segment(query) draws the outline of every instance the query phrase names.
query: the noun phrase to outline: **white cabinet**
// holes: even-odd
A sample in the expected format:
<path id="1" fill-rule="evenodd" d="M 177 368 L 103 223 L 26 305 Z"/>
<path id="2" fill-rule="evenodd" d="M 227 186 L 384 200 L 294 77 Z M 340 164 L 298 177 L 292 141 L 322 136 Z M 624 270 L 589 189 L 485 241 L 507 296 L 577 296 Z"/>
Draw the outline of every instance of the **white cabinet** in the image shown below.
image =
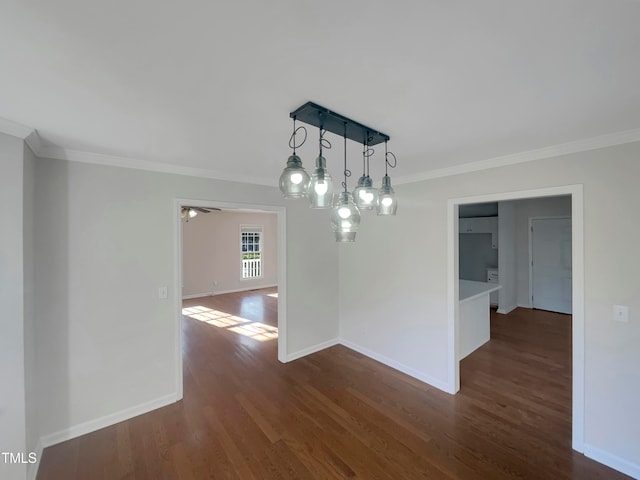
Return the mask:
<path id="1" fill-rule="evenodd" d="M 498 247 L 498 216 L 492 217 L 482 217 L 460 218 L 459 221 L 459 234 L 476 233 L 489 233 L 492 237 L 492 248 L 497 249 Z"/>

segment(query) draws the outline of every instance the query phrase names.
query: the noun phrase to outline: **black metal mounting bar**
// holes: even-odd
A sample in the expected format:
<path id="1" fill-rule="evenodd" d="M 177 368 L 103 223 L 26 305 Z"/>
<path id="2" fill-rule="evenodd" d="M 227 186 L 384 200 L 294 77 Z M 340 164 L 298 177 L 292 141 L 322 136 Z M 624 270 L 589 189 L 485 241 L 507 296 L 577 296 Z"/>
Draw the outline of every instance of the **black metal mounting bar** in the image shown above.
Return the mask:
<path id="1" fill-rule="evenodd" d="M 345 135 L 345 123 L 347 124 L 346 137 L 359 143 L 366 143 L 367 135 L 369 139 L 368 145 L 374 145 L 390 140 L 389 136 L 376 130 L 312 102 L 307 102 L 290 113 L 290 117 L 319 128 L 321 127 L 341 137 Z"/>

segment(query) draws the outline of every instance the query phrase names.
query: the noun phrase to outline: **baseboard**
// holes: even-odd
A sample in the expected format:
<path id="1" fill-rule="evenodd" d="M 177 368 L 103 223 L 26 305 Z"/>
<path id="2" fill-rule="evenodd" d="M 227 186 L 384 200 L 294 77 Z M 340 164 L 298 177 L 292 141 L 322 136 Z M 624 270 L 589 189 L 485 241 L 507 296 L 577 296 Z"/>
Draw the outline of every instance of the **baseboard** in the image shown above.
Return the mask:
<path id="1" fill-rule="evenodd" d="M 183 300 L 203 297 L 242 292 L 261 289 L 270 288 L 274 288 L 278 286 L 277 284 L 269 284 L 271 285 L 257 286 L 247 287 L 243 288 L 226 290 L 205 292 L 196 294 L 184 295 L 182 297 Z"/>
<path id="2" fill-rule="evenodd" d="M 452 393 L 450 387 L 447 383 L 428 376 L 409 367 L 352 342 L 341 338 L 336 338 L 312 346 L 287 355 L 287 362 L 292 361 L 336 345 L 340 344 L 357 352 L 401 372 L 448 393 Z"/>
<path id="3" fill-rule="evenodd" d="M 176 402 L 178 397 L 174 393 L 128 408 L 96 419 L 81 423 L 60 431 L 45 435 L 41 437 L 39 443 L 42 449 L 113 425 L 140 415 Z"/>
<path id="4" fill-rule="evenodd" d="M 336 345 L 340 343 L 338 339 L 334 338 L 325 342 L 320 343 L 287 355 L 286 360 L 288 362 L 295 360 L 300 358 L 317 352 Z"/>
<path id="5" fill-rule="evenodd" d="M 500 308 L 496 309 L 497 313 L 502 314 L 507 314 L 519 307 L 517 305 L 513 305 L 504 309 Z"/>
<path id="6" fill-rule="evenodd" d="M 340 344 L 357 352 L 401 372 L 441 390 L 447 393 L 451 393 L 451 389 L 448 383 L 431 377 L 403 364 L 375 352 L 350 341 L 344 339 L 340 339 Z"/>
<path id="7" fill-rule="evenodd" d="M 204 293 L 200 293 L 188 295 L 184 295 L 182 296 L 182 300 L 205 297 L 214 295 L 214 292 L 202 292 Z"/>
<path id="8" fill-rule="evenodd" d="M 584 455 L 598 462 L 610 467 L 634 478 L 635 479 L 640 479 L 640 465 L 628 461 L 610 453 L 596 447 L 585 444 L 584 447 Z"/>
<path id="9" fill-rule="evenodd" d="M 519 304 L 521 303 L 517 304 L 517 307 L 522 308 L 532 309 L 532 307 L 531 305 L 527 303 L 528 304 Z"/>

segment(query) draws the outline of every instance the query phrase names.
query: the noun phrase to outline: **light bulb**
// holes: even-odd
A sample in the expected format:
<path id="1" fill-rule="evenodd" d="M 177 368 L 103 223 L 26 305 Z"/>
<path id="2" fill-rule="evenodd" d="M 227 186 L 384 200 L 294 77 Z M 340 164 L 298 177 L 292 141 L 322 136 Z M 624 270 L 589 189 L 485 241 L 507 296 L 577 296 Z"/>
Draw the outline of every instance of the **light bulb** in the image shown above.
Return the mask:
<path id="1" fill-rule="evenodd" d="M 319 183 L 321 182 L 316 183 L 314 188 L 315 192 L 319 195 L 323 195 L 327 193 L 328 189 L 328 185 L 327 182 L 322 181 L 324 182 Z"/>
<path id="2" fill-rule="evenodd" d="M 293 184 L 297 185 L 301 183 L 303 179 L 303 175 L 302 174 L 298 172 L 295 172 L 291 174 L 290 179 Z"/>
<path id="3" fill-rule="evenodd" d="M 386 207 L 388 207 L 392 205 L 393 201 L 394 200 L 390 197 L 384 197 L 381 201 L 382 205 Z"/>
<path id="4" fill-rule="evenodd" d="M 338 211 L 338 213 L 341 218 L 346 219 L 351 215 L 351 211 L 350 208 L 346 207 L 341 207 Z"/>
<path id="5" fill-rule="evenodd" d="M 197 211 L 193 209 L 190 209 L 188 213 L 190 218 L 192 218 L 196 216 L 197 215 Z"/>

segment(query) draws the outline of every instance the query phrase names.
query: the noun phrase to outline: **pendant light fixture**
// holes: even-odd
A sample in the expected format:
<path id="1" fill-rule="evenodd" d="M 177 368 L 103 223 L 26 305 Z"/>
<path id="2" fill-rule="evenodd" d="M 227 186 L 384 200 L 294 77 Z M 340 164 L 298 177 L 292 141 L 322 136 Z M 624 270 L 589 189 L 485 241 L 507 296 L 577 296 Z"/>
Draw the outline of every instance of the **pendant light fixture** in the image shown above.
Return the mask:
<path id="1" fill-rule="evenodd" d="M 359 179 L 356 188 L 354 189 L 353 196 L 354 201 L 360 210 L 372 210 L 377 205 L 378 197 L 378 191 L 373 186 L 373 182 L 369 175 L 369 158 L 375 151 L 367 144 L 370 140 L 369 134 L 367 131 L 366 143 L 363 141 L 363 174 Z"/>
<path id="2" fill-rule="evenodd" d="M 354 242 L 361 218 L 359 209 L 353 201 L 352 197 L 347 188 L 347 179 L 351 174 L 347 167 L 347 137 L 346 135 L 347 125 L 345 121 L 344 128 L 344 181 L 342 185 L 344 189 L 340 194 L 332 210 L 331 217 L 331 223 L 335 236 L 336 242 Z"/>
<path id="3" fill-rule="evenodd" d="M 289 145 L 293 149 L 293 153 L 288 159 L 287 164 L 280 177 L 279 182 L 279 187 L 282 193 L 285 198 L 301 198 L 307 196 L 309 181 L 309 176 L 303 167 L 300 157 L 296 155 L 296 148 L 302 146 L 306 140 L 307 135 L 306 128 L 303 126 L 296 128 L 296 118 L 294 115 L 293 120 L 293 132 L 290 138 Z M 299 129 L 304 132 L 304 138 L 300 144 L 296 145 L 296 135 Z"/>
<path id="4" fill-rule="evenodd" d="M 294 198 L 309 197 L 311 208 L 331 208 L 331 225 L 337 242 L 354 242 L 361 218 L 361 210 L 372 210 L 375 205 L 378 215 L 395 215 L 397 210 L 397 201 L 387 172 L 389 167 L 395 168 L 397 161 L 395 155 L 387 150 L 387 142 L 391 137 L 378 131 L 312 102 L 307 102 L 289 114 L 295 124 L 288 144 L 293 151 L 280 178 L 279 186 L 285 198 Z M 327 169 L 327 163 L 322 151 L 331 148 L 331 143 L 324 137 L 326 132 L 344 136 L 344 174 L 343 191 L 336 195 L 333 194 L 333 181 Z M 307 137 L 306 127 L 296 127 L 296 120 L 319 128 L 319 154 L 316 160 L 314 173 L 310 177 L 303 168 L 301 159 L 296 154 L 296 149 L 303 145 Z M 363 144 L 363 174 L 359 179 L 352 194 L 347 190 L 347 180 L 351 173 L 347 166 L 347 139 Z M 374 188 L 369 169 L 370 159 L 374 152 L 372 146 L 385 142 L 385 175 L 380 189 Z M 296 135 L 300 130 L 304 130 L 304 139 L 297 144 Z M 393 158 L 393 164 L 388 160 Z"/>
<path id="5" fill-rule="evenodd" d="M 333 185 L 332 178 L 326 168 L 326 160 L 323 156 L 323 146 L 327 149 L 331 149 L 331 144 L 324 137 L 325 130 L 322 125 L 322 120 L 321 118 L 319 132 L 319 155 L 316 160 L 316 168 L 310 179 L 308 190 L 308 195 L 311 208 L 324 209 L 331 207 L 333 196 Z M 322 117 L 321 111 L 318 116 Z"/>
<path id="6" fill-rule="evenodd" d="M 397 160 L 393 153 L 387 151 L 387 143 L 385 140 L 385 175 L 382 180 L 382 185 L 379 191 L 379 194 L 377 206 L 377 215 L 386 216 L 396 215 L 397 209 L 397 203 L 394 191 L 391 185 L 391 180 L 388 174 L 388 167 L 395 168 Z M 393 156 L 393 164 L 390 164 L 389 160 L 389 156 Z"/>

